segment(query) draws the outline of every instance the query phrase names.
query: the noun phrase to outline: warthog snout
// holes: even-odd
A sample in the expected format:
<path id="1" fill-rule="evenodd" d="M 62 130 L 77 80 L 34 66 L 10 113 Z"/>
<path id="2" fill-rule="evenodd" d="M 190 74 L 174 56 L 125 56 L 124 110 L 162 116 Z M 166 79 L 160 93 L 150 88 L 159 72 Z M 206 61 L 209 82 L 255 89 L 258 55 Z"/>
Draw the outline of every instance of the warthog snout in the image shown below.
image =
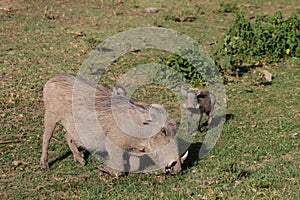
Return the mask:
<path id="1" fill-rule="evenodd" d="M 186 151 L 186 152 L 180 159 L 169 162 L 167 166 L 166 166 L 164 170 L 165 170 L 164 172 L 168 174 L 175 174 L 181 171 L 182 167 L 182 164 L 186 159 L 188 155 L 188 151 Z"/>

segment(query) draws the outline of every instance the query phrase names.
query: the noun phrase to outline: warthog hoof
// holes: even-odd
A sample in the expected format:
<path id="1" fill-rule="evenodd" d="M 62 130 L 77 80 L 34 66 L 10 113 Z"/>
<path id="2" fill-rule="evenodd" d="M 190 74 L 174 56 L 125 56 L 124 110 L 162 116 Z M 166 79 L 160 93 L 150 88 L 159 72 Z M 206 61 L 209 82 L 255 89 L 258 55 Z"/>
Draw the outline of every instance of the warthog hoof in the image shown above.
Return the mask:
<path id="1" fill-rule="evenodd" d="M 45 169 L 49 169 L 49 164 L 48 163 L 45 159 L 41 158 L 40 163 Z"/>
<path id="2" fill-rule="evenodd" d="M 86 162 L 82 156 L 75 156 L 74 154 L 74 161 L 77 162 L 79 162 L 83 167 L 86 163 Z"/>

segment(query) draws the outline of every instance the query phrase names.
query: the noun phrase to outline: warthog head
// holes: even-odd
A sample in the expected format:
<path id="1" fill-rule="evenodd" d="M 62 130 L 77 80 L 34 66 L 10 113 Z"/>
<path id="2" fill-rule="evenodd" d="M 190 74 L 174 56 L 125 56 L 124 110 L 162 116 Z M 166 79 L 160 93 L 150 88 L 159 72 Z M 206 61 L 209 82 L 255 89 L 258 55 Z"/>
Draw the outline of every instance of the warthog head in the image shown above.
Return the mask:
<path id="1" fill-rule="evenodd" d="M 198 99 L 197 101 L 197 96 L 200 91 L 201 94 L 201 91 L 196 90 L 192 88 L 191 88 L 186 91 L 185 90 L 181 90 L 182 93 L 185 98 L 184 108 L 189 109 L 197 109 L 199 108 Z"/>
<path id="2" fill-rule="evenodd" d="M 151 105 L 138 102 L 128 97 L 120 96 L 114 96 L 112 102 L 114 119 L 118 128 L 123 131 L 118 135 L 130 135 L 130 137 L 122 140 L 115 140 L 108 135 L 109 140 L 114 140 L 113 144 L 126 151 L 134 154 L 138 156 L 141 155 L 148 155 L 164 173 L 176 173 L 181 171 L 181 165 L 183 161 L 187 156 L 187 152 L 182 159 L 179 156 L 176 133 L 176 124 L 174 120 L 169 117 L 162 105 L 156 104 L 151 104 Z"/>

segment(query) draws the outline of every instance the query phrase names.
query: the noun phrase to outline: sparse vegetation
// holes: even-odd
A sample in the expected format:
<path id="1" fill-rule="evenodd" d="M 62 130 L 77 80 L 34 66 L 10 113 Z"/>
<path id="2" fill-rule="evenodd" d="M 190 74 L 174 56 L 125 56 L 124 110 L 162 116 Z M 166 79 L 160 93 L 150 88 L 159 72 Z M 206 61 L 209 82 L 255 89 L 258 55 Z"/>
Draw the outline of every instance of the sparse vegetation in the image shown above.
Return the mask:
<path id="1" fill-rule="evenodd" d="M 285 19 L 280 11 L 271 16 L 258 17 L 255 22 L 252 22 L 245 17 L 243 13 L 238 13 L 232 26 L 228 30 L 228 31 L 224 36 L 222 44 L 216 55 L 216 59 L 221 58 L 223 62 L 219 62 L 220 68 L 223 70 L 232 70 L 232 71 L 246 63 L 250 63 L 265 62 L 269 63 L 278 61 L 285 57 L 300 57 L 300 19 L 294 14 Z"/>
<path id="2" fill-rule="evenodd" d="M 200 2 L 195 0 L 171 1 L 86 1 L 16 1 L 0 1 L 0 178 L 0 199 L 299 199 L 299 171 L 300 83 L 300 59 L 298 54 L 299 42 L 299 1 L 249 1 L 245 3 L 233 0 L 222 4 L 206 0 Z M 101 163 L 82 149 L 87 158 L 87 165 L 83 167 L 73 162 L 73 158 L 63 137 L 64 131 L 61 126 L 57 127 L 49 148 L 50 170 L 44 170 L 39 163 L 41 152 L 44 113 L 42 95 L 43 86 L 49 78 L 58 73 L 70 72 L 75 74 L 88 54 L 97 43 L 119 32 L 134 28 L 148 26 L 153 24 L 185 33 L 203 44 L 204 48 L 213 56 L 211 49 L 219 49 L 218 45 L 228 48 L 226 53 L 217 52 L 218 59 L 225 60 L 218 63 L 222 70 L 242 64 L 246 61 L 246 65 L 239 66 L 239 76 L 228 75 L 226 84 L 227 104 L 227 120 L 217 144 L 207 157 L 200 160 L 187 160 L 183 173 L 173 176 L 165 176 L 161 174 L 133 174 L 117 179 L 101 173 L 96 167 Z M 136 65 L 154 62 L 160 63 L 162 58 L 171 61 L 180 59 L 164 52 L 154 51 L 131 52 L 121 57 L 113 63 L 102 80 L 113 85 L 121 75 Z M 180 119 L 179 105 L 174 96 L 161 87 L 150 86 L 141 89 L 135 96 L 138 100 L 163 104 L 176 120 Z M 191 156 L 197 157 L 197 149 L 203 140 L 206 132 L 197 134 L 191 147 Z M 275 76 L 270 84 L 261 84 L 261 71 L 266 69 Z M 146 7 L 158 7 L 160 12 L 150 14 L 145 12 Z M 269 44 L 264 38 L 271 38 L 272 32 L 280 35 Z M 257 61 L 263 62 L 260 68 L 250 66 Z M 245 13 L 235 18 L 237 11 Z M 226 43 L 216 43 L 226 37 Z M 192 68 L 187 75 L 194 77 Z M 262 30 L 267 32 L 263 34 L 257 34 Z M 196 79 L 203 78 L 195 75 Z M 249 40 L 254 47 L 250 46 Z"/>
<path id="3" fill-rule="evenodd" d="M 294 13 L 285 20 L 280 10 L 271 16 L 258 16 L 255 22 L 253 23 L 249 20 L 247 20 L 243 13 L 237 13 L 234 22 L 225 34 L 220 45 L 214 52 L 214 58 L 219 69 L 225 77 L 229 75 L 235 75 L 243 65 L 258 65 L 258 63 L 269 63 L 279 61 L 283 58 L 288 57 L 300 57 L 300 21 Z M 190 80 L 191 84 L 195 86 L 204 85 L 207 78 L 204 71 L 206 68 L 202 62 L 192 63 L 178 55 L 172 55 L 166 58 L 163 63 L 181 73 L 184 78 Z M 231 4 L 221 4 L 222 10 L 226 10 L 232 7 Z"/>

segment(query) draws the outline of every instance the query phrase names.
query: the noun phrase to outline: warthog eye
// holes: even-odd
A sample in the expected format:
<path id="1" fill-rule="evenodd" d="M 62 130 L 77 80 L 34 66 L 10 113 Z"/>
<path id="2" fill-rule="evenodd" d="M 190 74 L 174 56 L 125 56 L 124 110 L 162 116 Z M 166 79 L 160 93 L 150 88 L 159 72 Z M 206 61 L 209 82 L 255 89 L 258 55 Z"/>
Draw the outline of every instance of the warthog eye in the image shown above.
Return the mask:
<path id="1" fill-rule="evenodd" d="M 147 119 L 144 121 L 143 120 L 143 125 L 149 125 L 152 121 L 153 120 Z"/>
<path id="2" fill-rule="evenodd" d="M 162 126 L 161 131 L 166 137 L 167 133 L 167 129 L 164 127 L 163 128 Z"/>

